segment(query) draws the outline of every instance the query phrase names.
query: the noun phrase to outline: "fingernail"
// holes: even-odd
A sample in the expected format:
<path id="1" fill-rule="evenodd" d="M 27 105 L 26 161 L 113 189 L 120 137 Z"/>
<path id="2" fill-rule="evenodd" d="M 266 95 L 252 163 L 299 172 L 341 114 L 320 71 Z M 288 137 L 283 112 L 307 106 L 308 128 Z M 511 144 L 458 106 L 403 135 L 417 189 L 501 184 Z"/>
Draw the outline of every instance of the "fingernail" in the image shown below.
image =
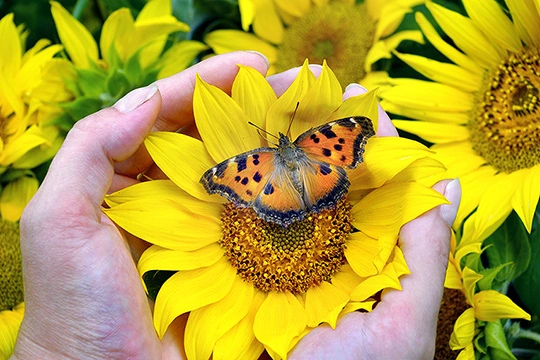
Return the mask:
<path id="1" fill-rule="evenodd" d="M 349 90 L 358 90 L 358 89 L 363 91 L 363 92 L 367 93 L 369 91 L 366 88 L 361 85 L 357 83 L 351 83 L 345 88 L 345 92 L 347 92 Z"/>
<path id="2" fill-rule="evenodd" d="M 266 62 L 267 68 L 270 68 L 270 63 L 267 57 L 262 53 L 257 51 L 252 50 L 248 50 L 245 52 L 256 54 L 260 56 Z"/>
<path id="3" fill-rule="evenodd" d="M 115 108 L 121 112 L 126 113 L 130 112 L 134 110 L 153 97 L 158 90 L 158 85 L 154 84 L 149 85 L 149 86 L 133 90 L 117 101 L 113 106 Z"/>
<path id="4" fill-rule="evenodd" d="M 444 204 L 440 206 L 440 213 L 442 218 L 447 222 L 449 226 L 452 226 L 455 220 L 460 202 L 461 196 L 461 187 L 459 179 L 456 178 L 447 184 L 446 188 L 444 192 L 444 196 L 452 203 L 450 204 Z"/>

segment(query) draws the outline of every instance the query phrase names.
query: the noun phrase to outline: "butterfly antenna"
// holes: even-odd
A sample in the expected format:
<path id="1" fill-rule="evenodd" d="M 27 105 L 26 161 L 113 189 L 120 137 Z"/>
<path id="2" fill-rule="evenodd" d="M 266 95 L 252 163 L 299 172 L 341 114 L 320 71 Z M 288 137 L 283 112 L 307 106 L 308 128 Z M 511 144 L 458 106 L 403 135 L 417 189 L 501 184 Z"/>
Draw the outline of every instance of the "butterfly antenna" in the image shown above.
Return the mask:
<path id="1" fill-rule="evenodd" d="M 277 145 L 275 142 L 271 141 L 265 136 L 262 134 L 268 135 L 274 138 L 279 139 L 277 136 L 268 132 L 264 129 L 262 128 L 250 121 L 248 121 L 248 124 L 254 126 L 257 130 L 258 133 L 260 137 L 264 139 L 269 143 L 274 145 L 277 146 Z"/>
<path id="2" fill-rule="evenodd" d="M 297 101 L 296 106 L 291 116 L 291 117 L 286 134 L 287 134 L 288 137 L 290 137 L 290 130 L 295 116 L 298 108 L 299 106 L 299 101 L 298 103 Z"/>

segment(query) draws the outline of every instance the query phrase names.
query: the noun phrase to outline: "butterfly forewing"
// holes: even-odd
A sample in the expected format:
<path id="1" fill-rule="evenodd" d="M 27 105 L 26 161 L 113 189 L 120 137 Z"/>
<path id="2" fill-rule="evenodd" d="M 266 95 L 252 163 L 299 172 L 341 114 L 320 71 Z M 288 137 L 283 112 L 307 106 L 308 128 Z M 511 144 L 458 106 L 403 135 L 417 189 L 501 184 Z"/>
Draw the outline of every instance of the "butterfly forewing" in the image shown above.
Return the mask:
<path id="1" fill-rule="evenodd" d="M 207 171 L 201 178 L 201 182 L 207 191 L 212 194 L 217 193 L 226 196 L 228 200 L 239 206 L 251 206 L 255 200 L 263 191 L 264 187 L 274 170 L 274 162 L 275 150 L 270 148 L 262 148 L 238 155 L 221 163 Z"/>
<path id="2" fill-rule="evenodd" d="M 306 152 L 307 155 L 319 161 L 342 167 L 351 168 L 355 168 L 359 163 L 363 161 L 363 154 L 366 143 L 369 138 L 375 134 L 371 120 L 365 117 L 352 117 L 334 121 L 310 130 L 300 135 L 294 143 L 296 145 Z"/>

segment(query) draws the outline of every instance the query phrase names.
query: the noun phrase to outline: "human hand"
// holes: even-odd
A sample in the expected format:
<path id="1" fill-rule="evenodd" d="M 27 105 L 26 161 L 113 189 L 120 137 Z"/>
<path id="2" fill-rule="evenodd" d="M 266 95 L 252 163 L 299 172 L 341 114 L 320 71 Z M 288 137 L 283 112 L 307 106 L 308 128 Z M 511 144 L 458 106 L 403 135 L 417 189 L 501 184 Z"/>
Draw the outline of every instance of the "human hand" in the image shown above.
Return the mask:
<path id="1" fill-rule="evenodd" d="M 23 250 L 25 266 L 27 312 L 16 349 L 16 356 L 21 358 L 32 357 L 109 357 L 172 358 L 181 355 L 181 336 L 165 336 L 163 344 L 159 342 L 153 329 L 149 311 L 139 278 L 124 239 L 100 209 L 101 202 L 107 189 L 117 190 L 136 181 L 132 178 L 152 165 L 144 149 L 137 149 L 157 117 L 153 129 L 174 131 L 181 127 L 189 127 L 192 118 L 191 97 L 196 70 L 207 80 L 225 89 L 229 89 L 237 69 L 236 62 L 256 67 L 264 73 L 266 66 L 255 54 L 238 53 L 218 57 L 200 64 L 195 68 L 159 83 L 160 90 L 131 112 L 124 113 L 117 111 L 133 108 L 124 102 L 91 116 L 75 127 L 51 168 L 48 178 L 26 211 L 22 224 Z M 439 229 L 424 234 L 424 245 L 430 235 L 440 245 L 436 248 L 439 255 L 425 265 L 429 282 L 418 284 L 418 277 L 412 277 L 418 270 L 410 262 L 428 254 L 422 246 L 416 246 L 419 240 L 405 234 L 408 226 L 412 235 L 425 223 L 411 222 L 402 232 L 403 249 L 413 274 L 403 279 L 404 293 L 416 298 L 418 293 L 431 295 L 423 298 L 430 304 L 429 319 L 436 318 L 446 263 L 449 227 L 438 227 L 437 216 L 425 222 Z M 334 332 L 319 327 L 300 342 L 291 357 L 336 356 L 339 350 L 356 351 L 342 354 L 354 356 L 357 351 L 367 352 L 348 343 L 360 340 L 351 336 L 354 332 L 365 333 L 369 328 L 364 314 L 355 313 L 345 317 Z M 397 328 L 405 329 L 399 340 L 410 341 L 413 328 L 425 335 L 428 322 L 412 318 L 406 327 L 401 322 Z M 293 81 L 297 69 L 272 77 L 269 81 L 279 95 Z M 387 349 L 390 335 L 364 338 L 363 346 L 372 346 L 370 350 L 382 357 L 381 347 Z M 379 135 L 393 135 L 397 133 L 381 109 Z M 374 312 L 402 300 L 387 301 L 401 292 L 388 293 Z M 399 320 L 400 311 L 389 309 L 372 321 L 384 320 L 384 314 Z M 138 100 L 145 100 L 153 90 L 145 89 L 135 93 Z M 346 96 L 354 95 L 362 89 L 355 86 L 348 88 Z M 407 280 L 412 278 L 421 289 L 406 287 Z M 310 354 L 314 342 L 325 347 L 314 354 Z M 163 99 L 163 106 L 160 110 L 160 95 Z M 429 340 L 424 345 L 429 353 Z M 186 121 L 179 124 L 175 119 Z M 345 344 L 340 350 L 338 344 Z M 55 329 L 55 333 L 46 330 Z"/>
<path id="2" fill-rule="evenodd" d="M 178 353 L 178 340 L 171 335 L 160 342 L 152 325 L 150 308 L 131 254 L 129 245 L 116 227 L 100 210 L 105 192 L 117 190 L 137 181 L 133 178 L 152 164 L 150 157 L 140 145 L 150 130 L 177 130 L 192 123 L 192 98 L 196 72 L 221 88 L 229 89 L 238 70 L 237 64 L 249 65 L 265 74 L 267 65 L 262 57 L 253 53 L 237 52 L 212 58 L 170 78 L 158 82 L 159 89 L 153 86 L 133 91 L 111 108 L 105 109 L 78 122 L 71 131 L 51 165 L 49 172 L 38 192 L 27 207 L 21 221 L 21 246 L 23 259 L 26 311 L 15 349 L 14 359 L 58 359 L 67 358 L 148 359 L 171 358 Z"/>

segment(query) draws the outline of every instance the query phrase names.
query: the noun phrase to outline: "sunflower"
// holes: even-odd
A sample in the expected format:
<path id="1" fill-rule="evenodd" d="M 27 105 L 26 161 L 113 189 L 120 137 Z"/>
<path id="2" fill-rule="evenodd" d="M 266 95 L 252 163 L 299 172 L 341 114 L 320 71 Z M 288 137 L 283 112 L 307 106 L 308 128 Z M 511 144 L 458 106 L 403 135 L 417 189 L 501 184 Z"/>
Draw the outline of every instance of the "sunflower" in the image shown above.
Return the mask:
<path id="1" fill-rule="evenodd" d="M 499 320 L 513 318 L 530 320 L 531 316 L 524 311 L 507 296 L 491 289 L 485 289 L 487 285 L 480 285 L 479 281 L 485 277 L 464 264 L 467 256 L 473 254 L 480 254 L 482 243 L 476 242 L 461 246 L 456 246 L 456 237 L 452 236 L 449 260 L 445 282 L 445 290 L 439 320 L 437 342 L 437 358 L 446 359 L 455 357 L 453 351 L 460 351 L 457 359 L 475 359 L 475 340 L 486 326 L 496 326 Z M 450 324 L 448 320 L 449 316 L 456 318 Z M 450 314 L 462 311 L 457 317 Z M 448 326 L 453 326 L 453 332 Z M 486 325 L 486 321 L 492 325 Z"/>
<path id="2" fill-rule="evenodd" d="M 326 59 L 342 84 L 361 83 L 370 90 L 386 78 L 381 72 L 372 72 L 372 67 L 378 60 L 391 58 L 391 52 L 404 40 L 422 41 L 422 35 L 417 31 L 405 31 L 392 35 L 398 27 L 406 13 L 410 12 L 412 7 L 424 2 L 420 0 L 392 0 L 388 1 L 368 0 L 359 5 L 353 0 L 328 1 L 330 0 L 314 1 L 245 0 L 239 2 L 243 28 L 247 31 L 251 24 L 254 34 L 237 30 L 216 30 L 206 35 L 204 41 L 218 54 L 239 50 L 255 50 L 261 52 L 268 58 L 271 65 L 269 73 L 280 72 L 300 65 L 307 57 L 310 62 L 320 64 Z"/>
<path id="3" fill-rule="evenodd" d="M 486 238 L 500 225 L 512 210 L 516 211 L 530 233 L 540 191 L 537 185 L 540 181 L 540 105 L 539 101 L 540 81 L 540 2 L 531 0 L 520 1 L 506 0 L 506 10 L 495 0 L 478 1 L 463 0 L 469 18 L 429 1 L 427 7 L 440 27 L 451 38 L 452 44 L 443 40 L 422 13 L 416 13 L 416 19 L 425 36 L 450 62 L 441 62 L 412 54 L 396 54 L 405 62 L 432 81 L 401 78 L 392 80 L 394 86 L 381 91 L 382 104 L 386 110 L 419 121 L 395 120 L 395 126 L 435 144 L 430 148 L 437 152 L 437 157 L 448 169 L 450 177 L 459 177 L 463 188 L 462 200 L 455 224 L 457 226 L 476 209 L 470 219 L 472 231 L 463 233 L 463 241 L 472 242 Z"/>
<path id="4" fill-rule="evenodd" d="M 284 358 L 302 336 L 323 322 L 335 328 L 340 315 L 360 309 L 371 311 L 382 289 L 401 289 L 399 278 L 409 272 L 398 242 L 399 229 L 405 223 L 447 200 L 431 188 L 445 170 L 424 146 L 410 140 L 393 137 L 371 137 L 366 146 L 363 163 L 348 174 L 352 185 L 348 194 L 333 208 L 309 214 L 286 227 L 262 220 L 251 208 L 239 208 L 216 195 L 209 195 L 199 181 L 204 173 L 218 163 L 245 151 L 269 145 L 248 122 L 248 119 L 269 134 L 286 133 L 293 112 L 298 104 L 290 131 L 293 138 L 311 128 L 333 120 L 362 114 L 370 117 L 377 129 L 377 102 L 373 92 L 342 101 L 342 90 L 336 77 L 324 63 L 320 77 L 315 79 L 306 62 L 288 90 L 278 99 L 264 77 L 252 68 L 241 66 L 233 85 L 231 96 L 197 78 L 193 103 L 196 122 L 202 141 L 183 134 L 159 132 L 151 134 L 144 142 L 153 159 L 170 180 L 153 180 L 129 187 L 107 197 L 105 213 L 125 230 L 153 244 L 141 256 L 138 266 L 141 277 L 153 270 L 173 271 L 174 275 L 165 281 L 156 298 L 154 317 L 155 328 L 161 338 L 173 320 L 182 314 L 189 313 L 185 331 L 185 348 L 188 358 L 255 359 L 265 350 L 275 359 Z"/>
<path id="5" fill-rule="evenodd" d="M 178 41 L 164 52 L 168 36 L 176 32 L 189 32 L 189 27 L 172 16 L 171 0 L 152 0 L 147 2 L 135 20 L 128 8 L 122 8 L 112 13 L 105 21 L 101 30 L 99 48 L 91 33 L 58 2 L 51 1 L 51 10 L 60 39 L 71 61 L 64 61 L 63 73 L 75 96 L 75 101 L 63 105 L 72 122 L 98 110 L 112 105 L 121 97 L 134 88 L 147 85 L 157 79 L 169 76 L 184 69 L 191 64 L 200 51 L 208 47 L 197 41 Z"/>
<path id="6" fill-rule="evenodd" d="M 0 359 L 8 359 L 13 352 L 19 328 L 23 318 L 24 313 L 23 292 L 22 265 L 21 253 L 19 239 L 19 227 L 18 223 L 5 220 L 0 218 Z"/>
<path id="7" fill-rule="evenodd" d="M 13 14 L 9 14 L 0 20 L 0 37 L 2 41 L 2 50 L 0 54 L 0 210 L 2 218 L 15 222 L 20 218 L 23 208 L 38 188 L 38 181 L 30 170 L 52 158 L 61 144 L 58 131 L 55 126 L 49 126 L 50 122 L 61 111 L 54 103 L 65 99 L 68 95 L 64 85 L 55 77 L 53 56 L 61 50 L 61 46 L 55 45 L 49 46 L 49 40 L 39 40 L 34 47 L 25 52 L 23 45 L 27 36 L 22 27 L 16 27 L 13 21 Z"/>

